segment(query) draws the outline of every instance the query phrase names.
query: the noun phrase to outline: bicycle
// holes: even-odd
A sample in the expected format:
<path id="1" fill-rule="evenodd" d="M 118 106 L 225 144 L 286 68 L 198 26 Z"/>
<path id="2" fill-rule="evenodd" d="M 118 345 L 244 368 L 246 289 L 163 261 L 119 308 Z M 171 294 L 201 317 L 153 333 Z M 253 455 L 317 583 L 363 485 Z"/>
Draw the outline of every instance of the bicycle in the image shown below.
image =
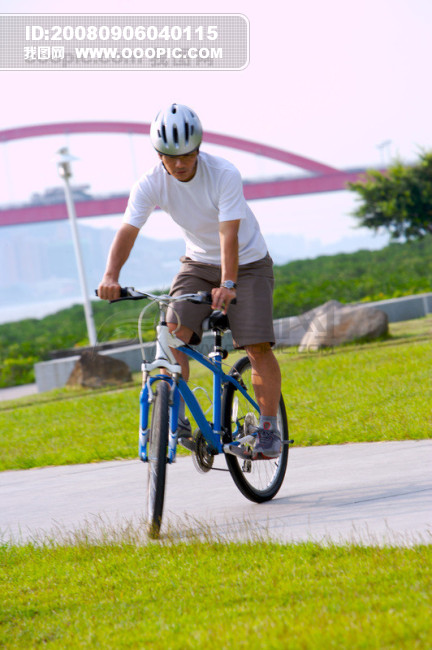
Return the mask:
<path id="1" fill-rule="evenodd" d="M 148 465 L 147 521 L 149 535 L 155 539 L 159 536 L 162 520 L 165 490 L 166 467 L 175 462 L 178 442 L 191 451 L 198 471 L 207 472 L 213 469 L 214 457 L 223 452 L 230 473 L 236 485 L 243 495 L 250 500 L 259 503 L 272 499 L 280 489 L 286 473 L 289 451 L 288 424 L 284 402 L 281 394 L 278 411 L 278 427 L 282 437 L 282 452 L 278 458 L 253 460 L 253 448 L 259 416 L 259 408 L 253 396 L 250 361 L 247 356 L 236 361 L 227 375 L 222 367 L 228 353 L 222 346 L 222 337 L 229 328 L 228 316 L 219 311 L 213 311 L 204 324 L 204 329 L 212 330 L 214 338 L 213 349 L 207 356 L 177 338 L 175 332 L 170 333 L 166 321 L 168 305 L 184 300 L 199 304 L 212 304 L 211 295 L 205 292 L 177 296 L 146 294 L 128 286 L 121 289 L 120 298 L 112 301 L 149 299 L 150 303 L 142 310 L 138 322 L 139 338 L 142 345 L 142 320 L 145 312 L 153 303 L 159 306 L 159 322 L 157 329 L 155 359 L 146 362 L 143 347 L 142 386 L 140 395 L 139 458 Z M 213 373 L 213 420 L 209 421 L 196 396 L 197 389 L 192 390 L 181 376 L 181 370 L 170 348 L 177 348 Z M 191 438 L 179 437 L 177 432 L 180 396 L 184 399 L 198 427 Z"/>

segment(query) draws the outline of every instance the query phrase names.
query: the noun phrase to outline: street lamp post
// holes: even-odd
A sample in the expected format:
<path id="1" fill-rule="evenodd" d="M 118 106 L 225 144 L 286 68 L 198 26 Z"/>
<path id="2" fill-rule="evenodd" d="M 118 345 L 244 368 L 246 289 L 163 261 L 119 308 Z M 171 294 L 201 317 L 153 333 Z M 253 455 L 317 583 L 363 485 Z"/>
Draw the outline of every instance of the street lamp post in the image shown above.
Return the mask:
<path id="1" fill-rule="evenodd" d="M 383 167 L 390 163 L 391 153 L 390 154 L 390 149 L 392 142 L 392 140 L 385 140 L 377 145 L 377 148 L 380 152 L 381 163 Z"/>
<path id="2" fill-rule="evenodd" d="M 59 176 L 64 180 L 66 202 L 68 215 L 71 226 L 72 236 L 80 283 L 83 300 L 84 311 L 89 341 L 92 346 L 97 345 L 97 337 L 93 314 L 86 281 L 78 231 L 76 213 L 69 180 L 72 176 L 71 165 L 71 161 L 78 159 L 70 154 L 67 147 L 63 147 L 57 153 L 57 165 Z"/>

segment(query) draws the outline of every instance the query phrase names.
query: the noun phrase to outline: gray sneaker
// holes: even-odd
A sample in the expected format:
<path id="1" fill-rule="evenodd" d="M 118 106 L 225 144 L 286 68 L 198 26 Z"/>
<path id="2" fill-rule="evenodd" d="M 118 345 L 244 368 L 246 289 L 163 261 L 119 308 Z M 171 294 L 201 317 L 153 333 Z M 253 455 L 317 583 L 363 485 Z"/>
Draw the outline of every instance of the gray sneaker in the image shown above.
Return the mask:
<path id="1" fill-rule="evenodd" d="M 192 432 L 191 425 L 188 419 L 189 418 L 183 417 L 185 418 L 179 417 L 178 419 L 177 434 L 178 438 L 191 438 L 192 436 Z"/>
<path id="2" fill-rule="evenodd" d="M 254 445 L 252 458 L 255 460 L 260 459 L 269 459 L 276 458 L 281 454 L 282 444 L 280 435 L 278 431 L 268 430 L 259 427 L 256 431 L 257 435 L 255 445 Z"/>

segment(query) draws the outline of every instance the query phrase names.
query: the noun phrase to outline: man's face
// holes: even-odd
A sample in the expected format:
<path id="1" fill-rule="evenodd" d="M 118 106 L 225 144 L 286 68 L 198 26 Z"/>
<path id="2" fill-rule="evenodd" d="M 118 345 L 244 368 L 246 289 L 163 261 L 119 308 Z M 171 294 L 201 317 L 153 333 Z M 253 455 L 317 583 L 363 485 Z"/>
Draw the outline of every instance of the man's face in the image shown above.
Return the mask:
<path id="1" fill-rule="evenodd" d="M 192 179 L 196 173 L 197 165 L 198 151 L 195 151 L 188 154 L 179 156 L 168 156 L 160 154 L 159 155 L 167 172 L 179 181 L 186 182 Z"/>

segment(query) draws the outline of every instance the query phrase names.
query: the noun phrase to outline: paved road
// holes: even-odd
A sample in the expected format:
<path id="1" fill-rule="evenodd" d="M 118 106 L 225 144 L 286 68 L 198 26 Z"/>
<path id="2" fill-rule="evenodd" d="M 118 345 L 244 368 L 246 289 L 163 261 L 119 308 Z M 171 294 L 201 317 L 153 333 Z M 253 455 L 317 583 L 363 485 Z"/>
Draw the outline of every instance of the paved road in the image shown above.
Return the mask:
<path id="1" fill-rule="evenodd" d="M 32 384 L 29 384 L 0 389 L 0 401 L 10 400 L 20 398 L 28 395 L 35 394 L 38 392 L 36 383 Z"/>
<path id="2" fill-rule="evenodd" d="M 257 534 L 285 541 L 313 539 L 339 542 L 354 540 L 375 544 L 387 542 L 409 544 L 421 541 L 432 542 L 432 440 L 370 443 L 291 449 L 287 477 L 277 497 L 266 504 L 258 505 L 246 500 L 235 487 L 229 473 L 214 471 L 204 475 L 196 471 L 190 458 L 180 458 L 169 470 L 163 529 L 171 528 L 176 536 L 183 536 L 192 528 L 211 531 L 220 537 L 234 538 Z M 102 463 L 4 472 L 0 474 L 0 531 L 3 539 L 27 540 L 48 534 L 60 538 L 70 531 L 89 528 L 93 531 L 131 529 L 140 530 L 145 517 L 146 467 L 138 461 L 115 461 Z"/>

